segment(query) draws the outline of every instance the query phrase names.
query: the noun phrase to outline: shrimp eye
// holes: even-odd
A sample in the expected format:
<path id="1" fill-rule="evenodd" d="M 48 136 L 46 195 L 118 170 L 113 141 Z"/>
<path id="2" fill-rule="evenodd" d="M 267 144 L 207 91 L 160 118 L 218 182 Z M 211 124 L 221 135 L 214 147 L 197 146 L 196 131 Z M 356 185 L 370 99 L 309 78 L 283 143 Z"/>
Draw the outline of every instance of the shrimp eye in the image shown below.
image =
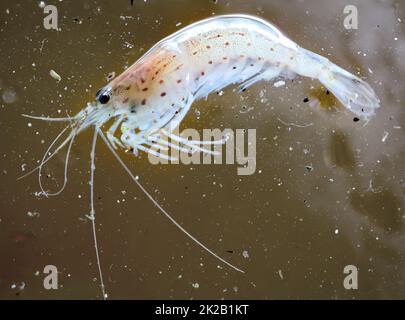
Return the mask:
<path id="1" fill-rule="evenodd" d="M 103 93 L 98 97 L 98 101 L 102 104 L 104 104 L 108 103 L 108 102 L 110 99 L 110 95 L 107 93 Z"/>

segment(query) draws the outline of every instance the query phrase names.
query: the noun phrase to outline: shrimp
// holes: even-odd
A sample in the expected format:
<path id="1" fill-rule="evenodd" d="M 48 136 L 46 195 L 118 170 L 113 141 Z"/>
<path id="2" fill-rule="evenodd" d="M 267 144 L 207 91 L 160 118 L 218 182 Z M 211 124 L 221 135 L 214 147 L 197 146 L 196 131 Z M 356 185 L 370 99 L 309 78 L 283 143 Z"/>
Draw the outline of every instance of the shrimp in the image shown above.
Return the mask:
<path id="1" fill-rule="evenodd" d="M 364 81 L 321 56 L 302 48 L 284 35 L 273 25 L 257 17 L 246 15 L 224 15 L 203 20 L 184 28 L 162 40 L 155 45 L 129 68 L 97 92 L 96 100 L 73 117 L 55 118 L 24 116 L 42 120 L 69 123 L 49 147 L 38 167 L 28 173 L 39 171 L 38 177 L 42 196 L 58 195 L 66 187 L 68 158 L 75 136 L 89 127 L 95 127 L 91 152 L 90 203 L 90 213 L 89 218 L 92 222 L 95 249 L 103 298 L 107 297 L 103 280 L 96 235 L 94 200 L 95 146 L 99 135 L 131 178 L 160 211 L 175 225 L 198 245 L 225 264 L 237 271 L 244 272 L 226 261 L 208 248 L 186 230 L 157 202 L 125 164 L 116 151 L 119 147 L 128 150 L 137 155 L 141 151 L 168 159 L 174 159 L 157 151 L 166 148 L 185 149 L 177 144 L 161 139 L 165 137 L 180 143 L 191 150 L 211 154 L 210 145 L 224 143 L 225 139 L 214 141 L 198 141 L 188 140 L 174 134 L 174 129 L 180 125 L 194 101 L 208 96 L 211 92 L 220 90 L 232 84 L 239 84 L 239 90 L 243 91 L 260 80 L 270 81 L 279 78 L 290 78 L 298 75 L 318 79 L 349 110 L 358 116 L 367 119 L 373 115 L 381 103 L 372 88 Z M 64 183 L 59 191 L 52 193 L 44 190 L 41 181 L 41 170 L 43 165 L 68 144 L 68 152 L 66 157 Z M 70 133 L 55 149 L 54 146 L 70 128 Z M 101 128 L 112 121 L 105 134 Z"/>

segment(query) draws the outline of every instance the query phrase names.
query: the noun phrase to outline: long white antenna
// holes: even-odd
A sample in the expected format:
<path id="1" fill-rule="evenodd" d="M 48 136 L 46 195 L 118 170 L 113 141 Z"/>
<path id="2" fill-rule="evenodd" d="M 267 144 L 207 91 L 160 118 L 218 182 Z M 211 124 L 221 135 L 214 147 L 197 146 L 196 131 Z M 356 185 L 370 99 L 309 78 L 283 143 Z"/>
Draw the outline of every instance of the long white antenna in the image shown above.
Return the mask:
<path id="1" fill-rule="evenodd" d="M 115 157 L 132 179 L 150 200 L 169 220 L 192 240 L 206 251 L 231 268 L 239 272 L 244 273 L 244 271 L 238 268 L 225 260 L 208 248 L 197 239 L 193 236 L 172 217 L 152 196 L 143 186 L 133 174 L 130 170 L 125 164 L 113 148 L 112 148 L 107 139 L 100 129 L 96 127 L 96 130 L 100 135 L 104 141 Z"/>
<path id="2" fill-rule="evenodd" d="M 95 161 L 95 150 L 99 127 L 95 127 L 92 143 L 92 147 L 90 155 L 91 159 L 91 167 L 90 174 L 91 172 L 90 183 L 90 205 L 91 209 L 89 219 L 91 220 L 92 226 L 94 243 L 97 263 L 100 280 L 100 286 L 102 291 L 103 299 L 106 300 L 108 296 L 106 292 L 103 277 L 100 260 L 98 245 L 96 233 L 95 217 L 94 200 L 94 183 Z"/>

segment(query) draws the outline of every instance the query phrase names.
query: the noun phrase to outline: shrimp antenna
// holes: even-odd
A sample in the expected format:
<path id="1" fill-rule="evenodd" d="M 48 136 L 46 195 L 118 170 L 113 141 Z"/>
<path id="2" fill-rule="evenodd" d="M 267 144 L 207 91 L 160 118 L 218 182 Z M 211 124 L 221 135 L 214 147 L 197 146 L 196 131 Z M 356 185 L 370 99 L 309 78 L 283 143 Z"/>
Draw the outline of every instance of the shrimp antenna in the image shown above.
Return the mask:
<path id="1" fill-rule="evenodd" d="M 72 122 L 73 120 L 77 120 L 77 116 L 73 117 L 67 117 L 55 118 L 49 117 L 33 116 L 25 114 L 22 114 L 22 116 L 28 118 L 37 120 L 41 120 L 51 122 Z"/>
<path id="2" fill-rule="evenodd" d="M 100 258 L 98 245 L 96 231 L 95 219 L 94 198 L 94 184 L 95 162 L 95 151 L 98 134 L 99 127 L 96 126 L 95 129 L 92 142 L 92 146 L 90 156 L 91 160 L 90 179 L 90 210 L 91 208 L 90 215 L 87 217 L 91 220 L 94 244 L 96 256 L 98 270 L 99 274 L 100 286 L 102 291 L 103 299 L 106 300 L 108 296 L 106 292 L 104 283 L 103 278 L 103 274 L 102 272 Z"/>
<path id="3" fill-rule="evenodd" d="M 71 150 L 76 134 L 77 136 L 78 128 L 73 128 L 71 133 L 59 147 L 47 158 L 48 153 L 57 140 L 54 141 L 48 148 L 44 155 L 38 168 L 38 181 L 43 195 L 47 196 L 45 197 L 58 195 L 65 189 L 68 179 L 67 174 L 68 170 L 68 166 L 70 155 Z M 68 141 L 69 144 L 65 159 L 64 174 L 64 181 L 62 187 L 58 191 L 51 193 L 46 192 L 43 187 L 42 180 L 42 169 L 43 165 L 61 149 Z"/>
<path id="4" fill-rule="evenodd" d="M 69 125 L 64 128 L 53 141 L 46 151 L 44 158 L 41 162 L 41 164 L 31 170 L 23 175 L 17 178 L 16 180 L 19 180 L 24 178 L 30 175 L 36 171 L 42 166 L 54 157 L 73 137 L 73 132 L 60 144 L 58 148 L 45 159 L 45 157 L 49 152 L 50 150 L 60 138 L 71 126 L 72 125 Z"/>
<path id="5" fill-rule="evenodd" d="M 173 218 L 152 196 L 143 186 L 133 174 L 116 152 L 110 144 L 105 136 L 99 128 L 95 128 L 100 135 L 110 150 L 121 165 L 131 178 L 138 186 L 143 192 L 158 209 L 162 213 L 179 229 L 198 245 L 213 256 L 231 268 L 239 272 L 244 273 L 244 271 L 238 268 L 225 260 L 208 248 L 202 243 L 192 235 Z"/>

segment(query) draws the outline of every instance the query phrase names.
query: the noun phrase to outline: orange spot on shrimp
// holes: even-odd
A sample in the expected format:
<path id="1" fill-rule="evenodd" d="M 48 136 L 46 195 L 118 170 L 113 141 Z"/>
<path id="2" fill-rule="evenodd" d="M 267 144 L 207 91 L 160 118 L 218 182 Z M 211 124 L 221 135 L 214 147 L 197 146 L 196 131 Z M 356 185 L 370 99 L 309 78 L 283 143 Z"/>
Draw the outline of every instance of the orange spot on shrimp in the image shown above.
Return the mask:
<path id="1" fill-rule="evenodd" d="M 166 94 L 166 92 L 162 92 L 161 95 L 161 97 L 164 97 Z"/>
<path id="2" fill-rule="evenodd" d="M 144 92 L 148 90 L 148 88 L 146 87 L 141 90 L 144 91 Z"/>
<path id="3" fill-rule="evenodd" d="M 178 84 L 181 83 L 182 80 L 180 79 L 178 80 L 177 81 Z"/>
<path id="4" fill-rule="evenodd" d="M 162 84 L 164 83 L 164 80 L 160 80 L 159 83 Z"/>

